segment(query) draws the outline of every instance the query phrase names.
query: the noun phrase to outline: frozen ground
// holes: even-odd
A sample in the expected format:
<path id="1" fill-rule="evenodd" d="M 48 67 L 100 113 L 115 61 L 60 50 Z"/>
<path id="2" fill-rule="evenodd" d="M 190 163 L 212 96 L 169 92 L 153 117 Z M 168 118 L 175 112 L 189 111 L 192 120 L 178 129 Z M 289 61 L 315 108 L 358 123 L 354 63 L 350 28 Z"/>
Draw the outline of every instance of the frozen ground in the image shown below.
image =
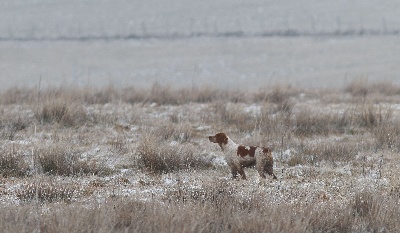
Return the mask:
<path id="1" fill-rule="evenodd" d="M 400 75 L 399 41 L 400 18 L 397 11 L 400 7 L 398 1 L 326 1 L 289 0 L 285 1 L 193 1 L 111 1 L 105 0 L 95 1 L 59 0 L 11 1 L 7 0 L 0 2 L 0 89 L 5 89 L 15 85 L 24 86 L 38 85 L 40 77 L 43 85 L 52 84 L 102 85 L 106 84 L 148 86 L 155 81 L 183 86 L 208 84 L 223 87 L 243 87 L 251 89 L 277 82 L 290 84 L 294 86 L 341 87 L 353 79 L 386 80 L 397 82 Z"/>
<path id="2" fill-rule="evenodd" d="M 306 204 L 314 202 L 344 204 L 356 193 L 364 190 L 388 193 L 391 188 L 398 186 L 398 159 L 394 150 L 381 150 L 377 152 L 362 149 L 352 156 L 351 160 L 342 162 L 331 162 L 323 160 L 314 165 L 306 164 L 290 165 L 290 161 L 297 155 L 301 154 L 301 147 L 291 147 L 274 151 L 275 165 L 275 172 L 280 180 L 261 180 L 254 169 L 246 169 L 249 179 L 248 181 L 231 180 L 229 169 L 216 145 L 209 143 L 206 136 L 215 133 L 218 124 L 203 115 L 211 109 L 213 104 L 199 104 L 193 103 L 177 106 L 150 104 L 117 104 L 110 103 L 103 105 L 95 105 L 85 106 L 85 110 L 92 115 L 98 115 L 97 119 L 108 119 L 115 124 L 89 123 L 76 128 L 59 128 L 55 125 L 35 125 L 16 133 L 14 141 L 0 137 L 0 149 L 19 154 L 24 154 L 30 163 L 33 149 L 41 145 L 70 146 L 73 141 L 72 147 L 81 151 L 81 159 L 98 162 L 102 161 L 115 170 L 113 174 L 106 176 L 89 176 L 72 177 L 52 176 L 45 174 L 40 176 L 41 182 L 46 183 L 68 185 L 75 188 L 73 202 L 85 203 L 95 199 L 101 202 L 111 196 L 121 196 L 141 200 L 165 200 L 178 191 L 183 190 L 190 193 L 205 192 L 214 182 L 227 184 L 239 190 L 235 195 L 241 200 L 246 200 L 249 196 L 258 195 L 275 204 Z M 212 161 L 213 167 L 208 169 L 195 169 L 176 171 L 161 175 L 156 175 L 137 167 L 138 146 L 149 129 L 161 129 L 160 134 L 169 126 L 173 126 L 177 131 L 182 123 L 171 123 L 171 117 L 175 114 L 189 123 L 192 139 L 188 142 L 178 142 L 171 138 L 165 139 L 165 145 L 180 148 L 191 146 L 194 156 L 201 156 L 208 160 Z M 21 203 L 18 197 L 19 190 L 34 182 L 37 177 L 9 178 L 0 177 L 0 205 L 17 205 Z M 367 132 L 360 135 L 347 134 L 310 137 L 301 141 L 306 144 L 318 144 L 324 140 L 336 145 L 344 140 L 356 145 L 360 138 L 366 142 L 372 140 Z M 20 105 L 3 105 L 0 110 L 9 114 L 4 117 L 13 118 L 22 112 L 24 117 L 34 122 L 32 109 L 28 106 Z M 302 98 L 296 98 L 299 108 L 318 110 L 324 105 L 334 113 L 335 103 L 328 104 L 318 97 L 312 101 Z M 240 109 L 255 118 L 262 107 L 259 103 L 230 103 L 232 108 Z M 232 138 L 244 143 L 247 139 L 257 144 L 260 139 L 251 135 L 256 132 L 241 135 L 232 133 Z M 358 104 L 343 104 L 341 110 L 352 108 Z M 393 115 L 398 117 L 399 109 L 393 109 Z M 120 125 L 128 126 L 120 131 Z M 295 145 L 294 141 L 287 143 Z M 209 125 L 212 121 L 216 125 Z M 223 127 L 228 131 L 228 127 Z"/>

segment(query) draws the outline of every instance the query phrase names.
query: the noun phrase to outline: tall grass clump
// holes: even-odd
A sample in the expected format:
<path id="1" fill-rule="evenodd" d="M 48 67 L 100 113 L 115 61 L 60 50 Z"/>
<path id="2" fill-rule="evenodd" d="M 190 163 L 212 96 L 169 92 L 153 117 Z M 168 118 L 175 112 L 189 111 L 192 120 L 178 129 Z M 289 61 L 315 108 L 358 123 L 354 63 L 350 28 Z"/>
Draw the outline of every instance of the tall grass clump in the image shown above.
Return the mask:
<path id="1" fill-rule="evenodd" d="M 69 127 L 78 126 L 84 124 L 87 120 L 87 115 L 85 111 L 81 105 L 76 104 L 72 101 L 65 100 L 60 99 L 48 100 L 36 114 L 36 118 L 37 118 L 39 122 L 44 123 L 51 123 L 49 124 L 56 123 L 65 126 Z"/>
<path id="2" fill-rule="evenodd" d="M 111 169 L 104 164 L 93 161 L 89 161 L 81 159 L 81 152 L 64 145 L 54 145 L 52 146 L 39 148 L 36 152 L 38 156 L 38 162 L 40 166 L 42 171 L 47 174 L 56 175 L 66 176 L 89 175 L 107 175 L 111 173 Z"/>
<path id="3" fill-rule="evenodd" d="M 331 142 L 321 142 L 315 143 L 303 144 L 298 147 L 299 152 L 290 158 L 288 162 L 289 166 L 293 166 L 299 164 L 305 164 L 314 165 L 319 162 L 323 161 L 336 162 L 345 162 L 352 161 L 360 151 L 362 148 L 358 145 L 352 142 L 348 142 L 344 140 L 339 141 Z"/>
<path id="4" fill-rule="evenodd" d="M 187 122 L 182 123 L 164 122 L 166 123 L 161 123 L 161 126 L 157 128 L 157 135 L 161 136 L 162 139 L 167 140 L 173 140 L 177 142 L 181 142 L 182 143 L 191 141 L 194 135 L 194 131 L 191 124 L 187 123 Z M 171 121 L 176 121 L 175 116 L 171 116 Z"/>
<path id="5" fill-rule="evenodd" d="M 138 163 L 140 167 L 154 173 L 159 174 L 166 173 L 178 170 L 183 170 L 191 168 L 208 168 L 212 167 L 212 163 L 204 158 L 196 154 L 194 148 L 189 145 L 171 145 L 167 143 L 162 141 L 157 137 L 151 134 L 147 134 L 143 136 L 143 137 L 138 146 L 136 153 L 139 156 Z"/>
<path id="6" fill-rule="evenodd" d="M 261 89 L 256 92 L 252 93 L 252 97 L 253 101 L 258 102 L 264 102 L 272 104 L 274 107 L 274 112 L 291 112 L 294 106 L 294 104 L 291 98 L 299 94 L 299 90 L 294 89 L 289 86 L 283 87 L 280 85 L 276 85 L 271 87 Z"/>
<path id="7" fill-rule="evenodd" d="M 30 171 L 28 163 L 25 160 L 23 155 L 18 154 L 14 153 L 11 151 L 6 151 L 2 148 L 0 151 L 0 174 L 4 177 L 23 177 L 29 175 L 29 171 Z"/>
<path id="8" fill-rule="evenodd" d="M 317 114 L 305 109 L 301 109 L 298 113 L 295 114 L 294 131 L 295 135 L 299 136 L 308 137 L 315 135 L 328 135 L 332 133 L 337 134 L 342 134 L 351 129 L 352 121 L 352 116 L 346 112 L 342 114 L 336 113 L 321 113 Z"/>
<path id="9" fill-rule="evenodd" d="M 361 96 L 361 97 L 365 97 L 368 95 L 373 95 L 371 94 L 389 96 L 400 95 L 400 86 L 396 85 L 389 81 L 383 81 L 374 83 L 370 83 L 367 79 L 356 79 L 351 82 L 345 87 L 344 91 L 358 97 Z"/>
<path id="10" fill-rule="evenodd" d="M 372 129 L 376 127 L 385 121 L 389 120 L 391 117 L 391 113 L 390 109 L 386 111 L 386 115 L 384 112 L 382 108 L 377 109 L 373 104 L 365 104 L 360 107 L 358 111 L 357 118 L 356 117 L 357 122 L 356 122 L 359 127 L 363 127 L 368 129 Z"/>
<path id="11" fill-rule="evenodd" d="M 20 116 L 20 115 L 16 118 L 14 118 L 2 121 L 0 119 L 0 137 L 5 139 L 12 140 L 10 141 L 14 140 L 15 134 L 19 131 L 26 129 L 29 125 L 30 123 L 28 119 Z"/>
<path id="12" fill-rule="evenodd" d="M 29 88 L 12 87 L 0 93 L 0 104 L 5 105 L 26 103 L 32 101 L 36 96 L 36 92 Z"/>
<path id="13" fill-rule="evenodd" d="M 372 134 L 374 137 L 375 144 L 377 149 L 395 149 L 399 150 L 400 148 L 400 122 L 396 121 L 392 121 L 388 122 L 385 122 L 372 129 Z"/>
<path id="14" fill-rule="evenodd" d="M 251 132 L 256 128 L 257 124 L 257 118 L 251 114 L 244 111 L 244 109 L 239 105 L 231 103 L 228 104 L 221 101 L 219 101 L 212 104 L 213 111 L 217 116 L 217 120 L 229 126 L 230 127 L 234 126 L 238 131 L 245 132 Z"/>

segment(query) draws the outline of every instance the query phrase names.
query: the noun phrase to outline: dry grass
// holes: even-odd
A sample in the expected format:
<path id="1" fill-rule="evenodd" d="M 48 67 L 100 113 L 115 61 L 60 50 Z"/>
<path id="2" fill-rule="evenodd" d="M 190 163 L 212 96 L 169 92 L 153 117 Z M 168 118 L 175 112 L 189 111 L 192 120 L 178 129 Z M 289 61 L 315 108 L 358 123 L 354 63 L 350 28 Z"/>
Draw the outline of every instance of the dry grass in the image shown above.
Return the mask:
<path id="1" fill-rule="evenodd" d="M 14 140 L 14 137 L 17 132 L 23 130 L 27 128 L 30 124 L 29 120 L 20 116 L 17 116 L 19 117 L 8 119 L 2 119 L 0 122 L 0 133 L 1 131 L 0 137 L 6 139 L 10 140 Z"/>
<path id="2" fill-rule="evenodd" d="M 179 88 L 157 84 L 147 90 L 132 87 L 118 88 L 111 85 L 100 89 L 82 88 L 11 89 L 0 94 L 0 171 L 0 198 L 1 202 L 0 225 L 3 232 L 60 232 L 268 232 L 397 232 L 400 228 L 398 221 L 400 214 L 398 206 L 399 190 L 398 153 L 400 149 L 400 112 L 393 103 L 398 103 L 400 87 L 385 83 L 372 84 L 355 81 L 343 90 L 330 90 L 326 92 L 299 90 L 286 86 L 269 87 L 252 92 L 216 89 L 208 86 L 201 87 Z M 263 180 L 252 174 L 247 181 L 229 180 L 229 168 L 221 163 L 221 155 L 205 136 L 223 130 L 239 143 L 249 145 L 270 146 L 274 148 L 278 181 Z M 347 170 L 339 170 L 342 165 L 348 166 Z"/>
<path id="3" fill-rule="evenodd" d="M 94 161 L 88 161 L 81 158 L 81 152 L 72 148 L 67 145 L 61 144 L 57 144 L 53 145 L 39 148 L 34 152 L 37 154 L 37 159 L 39 170 L 43 171 L 45 174 L 67 176 L 90 175 L 97 175 L 102 176 L 111 174 L 113 171 L 104 164 Z"/>
<path id="4" fill-rule="evenodd" d="M 65 126 L 70 127 L 85 124 L 88 118 L 82 106 L 77 104 L 72 101 L 65 100 L 59 99 L 49 101 L 45 103 L 40 112 L 37 113 L 36 117 L 39 122 L 44 123 L 56 123 Z"/>
<path id="5" fill-rule="evenodd" d="M 61 184 L 53 182 L 43 181 L 38 181 L 40 182 L 28 183 L 23 185 L 16 191 L 16 195 L 19 200 L 24 203 L 29 202 L 33 202 L 31 201 L 37 200 L 43 203 L 46 202 L 57 202 L 61 201 L 66 202 L 70 202 L 73 197 L 75 192 L 77 191 L 77 187 L 73 185 L 67 184 Z"/>
<path id="6" fill-rule="evenodd" d="M 318 135 L 341 134 L 346 133 L 347 130 L 351 129 L 352 120 L 352 116 L 347 113 L 342 114 L 332 113 L 314 113 L 307 109 L 303 109 L 297 113 L 295 117 L 294 134 L 300 137 L 308 137 L 314 135 Z"/>
<path id="7" fill-rule="evenodd" d="M 289 159 L 288 164 L 290 166 L 294 166 L 300 164 L 315 165 L 322 161 L 326 161 L 334 163 L 337 162 L 346 162 L 353 161 L 358 153 L 362 150 L 361 146 L 356 143 L 343 140 L 344 141 L 326 142 L 321 142 L 309 144 L 306 145 L 302 144 L 298 147 L 300 151 Z"/>
<path id="8" fill-rule="evenodd" d="M 124 199 L 110 200 L 93 208 L 86 208 L 82 206 L 70 206 L 52 207 L 39 217 L 31 214 L 35 207 L 29 205 L 11 208 L 4 208 L 0 215 L 0 221 L 4 232 L 30 232 L 34 229 L 38 229 L 42 232 L 57 232 L 61 231 L 78 232 L 92 231 L 99 232 L 199 232 L 347 232 L 390 232 L 395 231 L 400 227 L 397 219 L 400 213 L 397 208 L 388 211 L 387 206 L 395 204 L 395 200 L 388 198 L 384 200 L 377 195 L 366 192 L 357 193 L 353 199 L 345 206 L 322 206 L 317 203 L 307 206 L 299 207 L 291 205 L 279 206 L 267 205 L 260 199 L 255 198 L 249 201 L 246 206 L 222 194 L 214 196 L 220 201 L 215 200 L 212 189 L 208 199 L 192 199 L 176 203 L 172 202 L 167 205 L 163 203 L 146 203 Z"/>
<path id="9" fill-rule="evenodd" d="M 244 109 L 239 106 L 233 104 L 229 105 L 223 102 L 219 101 L 214 104 L 213 108 L 213 112 L 217 114 L 218 118 L 217 120 L 230 127 L 234 127 L 240 132 L 250 132 L 254 130 L 256 126 L 256 121 L 257 119 L 250 114 L 243 111 L 243 110 Z"/>
<path id="10" fill-rule="evenodd" d="M 151 133 L 147 133 L 140 141 L 136 152 L 139 157 L 138 161 L 139 167 L 147 170 L 157 174 L 167 173 L 184 169 L 208 169 L 213 167 L 212 163 L 202 156 L 196 153 L 193 147 L 189 145 L 170 145 L 165 142 L 161 141 L 159 137 Z"/>
<path id="11" fill-rule="evenodd" d="M 353 95 L 354 96 L 359 96 L 364 97 L 368 95 L 372 95 L 377 94 L 389 96 L 400 95 L 400 87 L 390 82 L 384 81 L 386 82 L 370 83 L 369 83 L 367 79 L 356 79 L 351 82 L 345 87 L 344 91 L 349 93 Z"/>
<path id="12" fill-rule="evenodd" d="M 13 148 L 12 150 L 7 151 L 3 150 L 0 150 L 0 174 L 4 177 L 23 177 L 29 175 L 29 170 L 30 172 L 29 166 L 25 160 L 23 155 L 20 155 L 14 152 Z"/>

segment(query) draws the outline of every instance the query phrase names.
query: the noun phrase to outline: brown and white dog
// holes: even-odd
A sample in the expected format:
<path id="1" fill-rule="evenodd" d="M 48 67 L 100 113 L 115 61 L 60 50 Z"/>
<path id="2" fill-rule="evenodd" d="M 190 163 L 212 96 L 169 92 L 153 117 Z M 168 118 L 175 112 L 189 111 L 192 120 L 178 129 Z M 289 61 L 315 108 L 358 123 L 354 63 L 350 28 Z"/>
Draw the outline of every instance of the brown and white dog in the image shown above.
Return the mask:
<path id="1" fill-rule="evenodd" d="M 259 174 L 262 178 L 266 178 L 264 172 L 274 177 L 272 179 L 277 179 L 273 172 L 273 163 L 272 150 L 268 148 L 252 146 L 245 146 L 239 145 L 234 142 L 224 133 L 218 133 L 213 136 L 208 137 L 210 142 L 217 143 L 220 147 L 225 155 L 225 159 L 228 165 L 230 166 L 232 175 L 234 179 L 236 178 L 238 173 L 241 175 L 242 179 L 247 179 L 243 169 L 245 167 L 255 166 Z"/>

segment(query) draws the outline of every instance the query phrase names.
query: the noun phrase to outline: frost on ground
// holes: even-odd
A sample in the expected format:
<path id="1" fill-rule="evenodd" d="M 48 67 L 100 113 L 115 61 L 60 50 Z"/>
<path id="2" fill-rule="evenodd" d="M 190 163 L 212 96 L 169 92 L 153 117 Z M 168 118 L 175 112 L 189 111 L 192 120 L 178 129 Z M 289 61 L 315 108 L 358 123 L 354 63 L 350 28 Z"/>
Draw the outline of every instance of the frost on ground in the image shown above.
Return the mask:
<path id="1" fill-rule="evenodd" d="M 9 106 L 2 106 L 3 111 L 8 111 L 3 120 L 5 125 L 12 120 L 13 114 L 23 112 L 21 120 L 28 122 L 36 122 L 14 133 L 11 139 L 4 132 L 11 130 L 6 126 L 2 126 L 1 148 L 3 153 L 22 156 L 30 169 L 29 176 L 16 178 L 3 176 L 0 181 L 0 198 L 2 205 L 18 205 L 34 199 L 33 192 L 42 187 L 44 201 L 54 198 L 50 202 L 88 203 L 94 200 L 101 202 L 110 197 L 123 197 L 147 202 L 156 201 L 161 203 L 178 195 L 197 196 L 206 195 L 209 190 L 226 190 L 240 203 L 252 198 L 259 198 L 269 205 L 293 204 L 298 205 L 306 205 L 317 202 L 323 205 L 335 204 L 344 205 L 358 193 L 364 191 L 386 195 L 400 185 L 395 177 L 397 170 L 390 169 L 398 163 L 395 152 L 384 150 L 373 152 L 360 147 L 358 151 L 350 151 L 355 155 L 351 159 L 343 160 L 340 153 L 348 153 L 345 151 L 321 152 L 345 140 L 357 145 L 359 138 L 353 131 L 340 134 L 312 136 L 308 138 L 297 137 L 290 130 L 282 131 L 292 133 L 276 138 L 268 137 L 269 128 L 262 132 L 263 125 L 256 125 L 266 112 L 265 105 L 257 103 L 229 103 L 225 109 L 220 109 L 220 104 L 200 104 L 194 103 L 175 105 L 107 103 L 103 105 L 89 105 L 84 107 L 89 120 L 86 124 L 73 128 L 66 128 L 59 125 L 41 124 L 35 120 L 35 116 L 27 105 Z M 254 169 L 246 169 L 248 180 L 232 180 L 229 169 L 217 145 L 208 143 L 207 136 L 219 131 L 225 131 L 239 143 L 249 142 L 263 146 L 270 146 L 274 147 L 275 171 L 279 180 L 261 179 Z M 148 135 L 161 141 L 154 142 L 155 147 L 169 148 L 176 153 L 182 153 L 182 147 L 199 159 L 194 162 L 202 161 L 211 164 L 209 168 L 197 168 L 189 164 L 184 168 L 156 174 L 141 164 L 140 156 L 137 152 L 140 145 Z M 44 172 L 43 168 L 37 169 L 35 161 L 48 147 L 53 147 L 61 153 L 79 153 L 77 163 L 81 162 L 105 167 L 112 170 L 111 174 L 96 175 L 97 169 L 92 173 L 80 173 L 67 177 Z M 307 109 L 318 110 L 313 108 L 320 101 L 312 101 L 302 93 L 297 105 Z M 238 132 L 242 119 L 255 121 L 256 127 L 251 126 L 249 131 Z M 334 109 L 340 114 L 353 108 L 351 103 L 341 104 L 342 109 L 334 102 Z M 270 120 L 277 121 L 282 115 L 274 109 L 274 105 L 268 105 L 268 109 L 273 109 Z M 331 153 L 339 158 L 329 158 L 319 159 L 320 153 Z M 55 197 L 43 191 L 54 192 L 61 197 Z M 398 115 L 397 108 L 393 108 L 392 114 Z M 295 107 L 292 112 L 300 111 Z M 323 143 L 322 149 L 317 147 Z M 366 138 L 364 143 L 369 144 Z"/>
<path id="2" fill-rule="evenodd" d="M 99 205 L 105 205 L 111 200 L 136 201 L 140 203 L 154 203 L 166 207 L 190 203 L 209 203 L 219 205 L 222 199 L 227 203 L 242 206 L 256 205 L 259 212 L 264 207 L 277 209 L 290 207 L 295 211 L 303 211 L 310 207 L 312 211 L 325 211 L 330 208 L 346 209 L 366 194 L 376 198 L 389 198 L 398 204 L 400 187 L 398 150 L 400 145 L 399 110 L 396 106 L 397 96 L 373 96 L 367 104 L 364 96 L 360 97 L 333 91 L 322 96 L 319 92 L 298 91 L 290 89 L 266 94 L 268 98 L 258 98 L 254 100 L 249 97 L 232 98 L 232 92 L 221 100 L 221 95 L 208 102 L 191 101 L 179 103 L 169 97 L 173 104 L 152 101 L 136 103 L 129 103 L 121 100 L 92 104 L 82 102 L 83 111 L 73 111 L 77 106 L 66 101 L 64 105 L 44 104 L 43 109 L 24 103 L 0 105 L 0 110 L 3 114 L 0 123 L 0 150 L 1 154 L 0 203 L 4 208 L 19 207 L 37 203 L 43 213 L 50 212 L 58 206 L 81 206 L 89 209 Z M 208 136 L 218 132 L 225 132 L 236 142 L 245 145 L 270 146 L 273 150 L 274 172 L 279 179 L 262 179 L 254 168 L 245 168 L 247 180 L 232 179 L 230 170 L 218 145 L 209 142 Z M 57 119 L 58 108 L 68 113 Z M 55 109 L 52 116 L 47 116 L 47 109 Z M 84 120 L 72 121 L 71 116 Z"/>

